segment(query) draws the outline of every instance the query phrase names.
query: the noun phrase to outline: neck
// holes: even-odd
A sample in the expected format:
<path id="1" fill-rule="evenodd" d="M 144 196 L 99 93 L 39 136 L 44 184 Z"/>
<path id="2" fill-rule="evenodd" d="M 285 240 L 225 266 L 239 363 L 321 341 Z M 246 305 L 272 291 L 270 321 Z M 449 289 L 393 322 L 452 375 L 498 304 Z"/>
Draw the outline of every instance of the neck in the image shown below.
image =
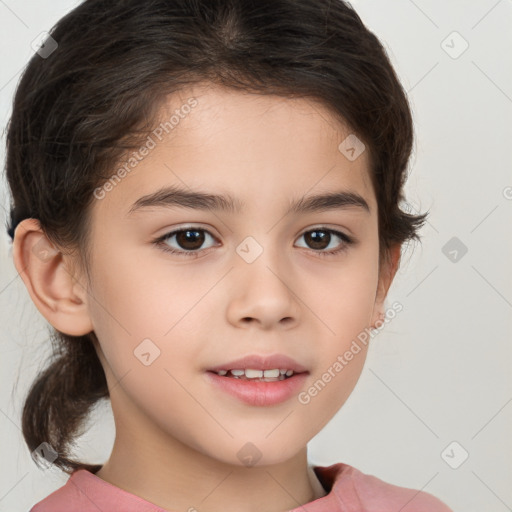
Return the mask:
<path id="1" fill-rule="evenodd" d="M 100 478 L 149 502 L 170 511 L 182 510 L 193 512 L 199 510 L 203 512 L 285 512 L 315 500 L 327 494 L 307 461 L 307 446 L 290 459 L 277 464 L 262 466 L 257 465 L 250 467 L 225 463 L 193 448 L 160 429 L 142 415 L 132 414 L 122 414 L 114 409 L 114 416 L 116 420 L 116 437 L 110 458 L 96 474 Z M 136 426 L 133 419 L 138 416 Z"/>
<path id="2" fill-rule="evenodd" d="M 271 512 L 285 512 L 315 500 L 327 494 L 312 469 L 307 463 L 307 453 L 306 448 L 290 460 L 275 465 L 250 467 L 229 465 L 206 456 L 177 441 L 172 444 L 168 442 L 163 450 L 152 443 L 142 442 L 124 435 L 123 439 L 117 436 L 110 458 L 96 474 L 100 478 L 169 511 L 179 510 L 209 512 L 257 512 L 264 510 Z"/>

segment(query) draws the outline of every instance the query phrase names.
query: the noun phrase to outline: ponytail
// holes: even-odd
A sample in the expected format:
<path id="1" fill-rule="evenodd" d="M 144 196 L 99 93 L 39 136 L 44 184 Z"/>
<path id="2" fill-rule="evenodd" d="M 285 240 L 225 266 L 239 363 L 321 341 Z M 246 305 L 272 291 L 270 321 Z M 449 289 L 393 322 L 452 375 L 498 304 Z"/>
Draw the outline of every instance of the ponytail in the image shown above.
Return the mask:
<path id="1" fill-rule="evenodd" d="M 71 458 L 70 451 L 74 438 L 82 433 L 80 430 L 93 405 L 100 399 L 110 397 L 104 371 L 96 353 L 91 337 L 94 333 L 82 336 L 69 336 L 53 329 L 51 337 L 54 345 L 52 361 L 33 383 L 28 393 L 22 412 L 22 429 L 23 435 L 36 463 L 40 466 L 41 458 L 50 450 L 36 450 L 44 442 L 51 446 L 51 452 L 45 458 L 64 471 L 70 473 L 78 469 L 86 469 L 94 473 L 102 466 L 78 462 Z"/>

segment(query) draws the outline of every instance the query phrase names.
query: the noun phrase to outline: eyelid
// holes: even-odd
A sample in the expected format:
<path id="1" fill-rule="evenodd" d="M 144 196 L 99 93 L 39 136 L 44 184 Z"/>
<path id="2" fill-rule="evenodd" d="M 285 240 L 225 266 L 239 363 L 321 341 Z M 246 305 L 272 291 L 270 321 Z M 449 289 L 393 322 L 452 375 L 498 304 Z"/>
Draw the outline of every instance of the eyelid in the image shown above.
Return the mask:
<path id="1" fill-rule="evenodd" d="M 186 223 L 160 229 L 155 232 L 161 232 L 160 238 L 165 236 L 169 234 L 173 234 L 178 231 L 190 230 L 194 229 L 198 230 L 202 230 L 209 233 L 213 236 L 217 236 L 212 232 L 218 233 L 213 226 L 205 224 L 190 222 L 192 223 Z"/>
<path id="2" fill-rule="evenodd" d="M 174 227 L 165 231 L 162 235 L 156 238 L 153 242 L 160 241 L 164 241 L 174 236 L 180 232 L 186 231 L 190 231 L 194 230 L 201 231 L 206 233 L 218 242 L 219 238 L 215 234 L 211 232 L 210 228 L 207 228 L 200 225 L 184 225 L 182 226 Z M 191 250 L 187 252 L 192 252 Z M 199 252 L 198 250 L 194 252 Z"/>
<path id="3" fill-rule="evenodd" d="M 216 231 L 211 226 L 198 223 L 192 223 L 188 224 L 184 224 L 164 229 L 162 234 L 156 238 L 163 238 L 176 232 L 180 231 L 196 229 L 198 230 L 202 230 L 210 234 L 215 238 L 219 238 L 212 230 Z M 350 229 L 338 226 L 332 227 L 324 223 L 318 223 L 302 229 L 296 236 L 300 236 L 307 232 L 317 229 L 319 230 L 323 229 L 338 233 L 346 237 L 355 241 L 355 237 L 351 234 L 352 232 Z"/>

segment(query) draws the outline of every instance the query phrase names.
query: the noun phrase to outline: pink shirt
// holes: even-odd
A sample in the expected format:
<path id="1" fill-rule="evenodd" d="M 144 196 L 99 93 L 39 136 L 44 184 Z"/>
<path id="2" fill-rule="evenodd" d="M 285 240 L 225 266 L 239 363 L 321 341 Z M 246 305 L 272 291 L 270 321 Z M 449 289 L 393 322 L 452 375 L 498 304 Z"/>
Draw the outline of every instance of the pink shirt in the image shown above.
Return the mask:
<path id="1" fill-rule="evenodd" d="M 320 498 L 293 509 L 291 512 L 454 512 L 438 499 L 428 493 L 389 484 L 373 476 L 365 474 L 353 467 L 340 462 L 327 467 L 314 466 L 315 473 L 328 494 Z M 108 483 L 89 471 L 81 469 L 74 472 L 65 484 L 34 506 L 29 512 L 169 512 L 139 497 Z"/>

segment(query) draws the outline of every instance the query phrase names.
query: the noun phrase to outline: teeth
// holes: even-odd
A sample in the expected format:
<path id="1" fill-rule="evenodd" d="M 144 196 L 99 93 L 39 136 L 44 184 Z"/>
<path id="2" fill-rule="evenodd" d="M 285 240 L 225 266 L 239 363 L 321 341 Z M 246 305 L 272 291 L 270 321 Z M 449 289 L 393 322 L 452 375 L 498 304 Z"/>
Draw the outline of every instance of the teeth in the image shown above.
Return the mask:
<path id="1" fill-rule="evenodd" d="M 292 376 L 294 374 L 293 370 L 279 369 L 262 370 L 254 369 L 234 369 L 230 370 L 219 370 L 217 375 L 223 376 L 227 375 L 229 371 L 234 378 L 239 378 L 244 377 L 248 379 L 271 379 L 282 380 L 285 376 L 288 377 Z"/>
<path id="2" fill-rule="evenodd" d="M 245 372 L 245 376 L 248 378 L 262 378 L 264 374 L 264 371 L 260 370 L 250 369 L 246 369 Z"/>

